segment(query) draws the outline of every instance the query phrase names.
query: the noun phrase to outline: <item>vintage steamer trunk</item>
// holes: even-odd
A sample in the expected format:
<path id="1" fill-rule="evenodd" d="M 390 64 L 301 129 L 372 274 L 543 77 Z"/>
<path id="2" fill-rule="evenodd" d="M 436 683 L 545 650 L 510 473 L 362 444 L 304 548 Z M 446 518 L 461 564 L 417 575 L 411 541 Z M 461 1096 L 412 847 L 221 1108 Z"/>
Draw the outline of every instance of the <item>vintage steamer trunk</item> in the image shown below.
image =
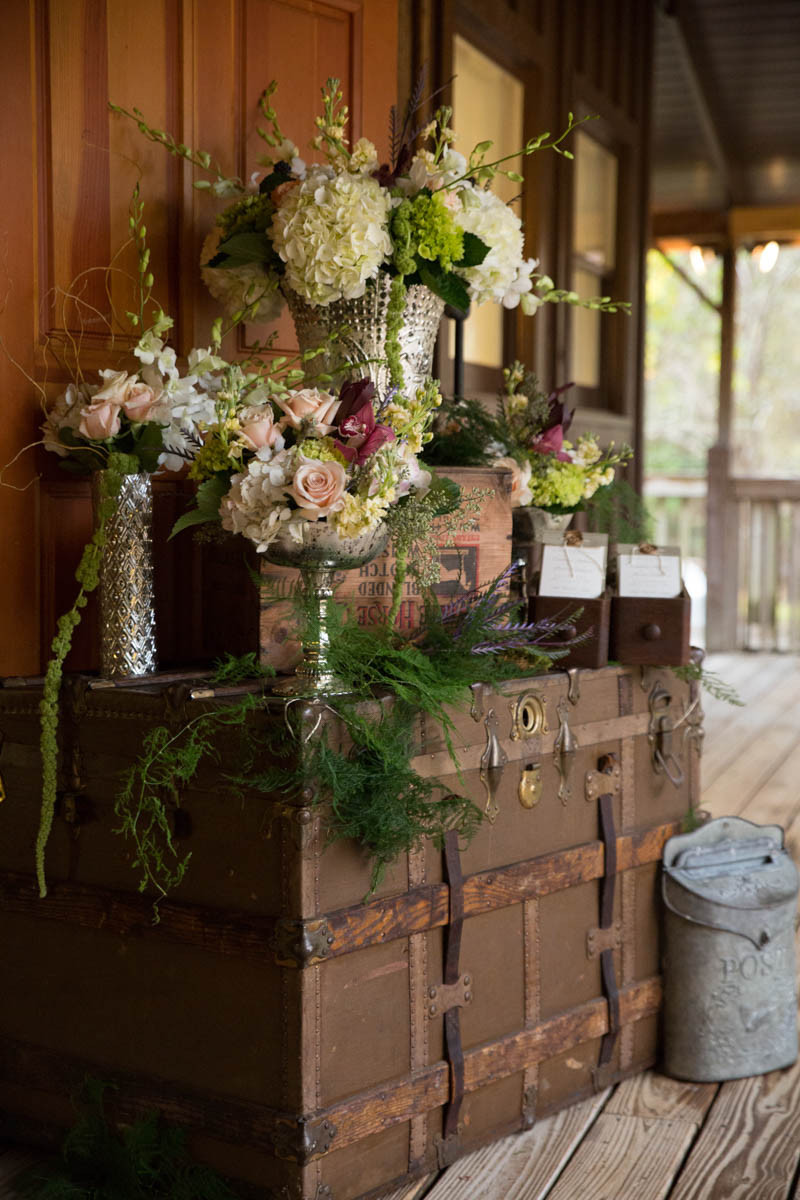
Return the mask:
<path id="1" fill-rule="evenodd" d="M 181 723 L 223 699 L 183 680 L 105 689 L 72 680 L 63 726 L 63 791 L 48 855 L 49 897 L 36 898 L 31 859 L 38 804 L 37 685 L 0 688 L 1 766 L 7 796 L 0 807 L 0 943 L 5 975 L 0 997 L 0 1101 L 6 1138 L 44 1142 L 75 1118 L 68 1097 L 87 1072 L 118 1083 L 117 1113 L 125 1118 L 154 1106 L 189 1129 L 196 1154 L 236 1181 L 242 1194 L 281 1200 L 352 1200 L 378 1192 L 408 1173 L 423 1173 L 655 1061 L 660 1002 L 657 873 L 663 842 L 678 829 L 697 787 L 702 717 L 694 695 L 666 671 L 608 668 L 515 681 L 498 693 L 476 686 L 471 708 L 455 714 L 465 784 L 490 818 L 466 850 L 450 835 L 444 853 L 430 844 L 394 865 L 377 895 L 362 904 L 371 873 L 367 856 L 350 842 L 325 848 L 324 807 L 317 807 L 313 780 L 296 803 L 265 796 L 234 797 L 210 766 L 183 798 L 178 834 L 193 858 L 184 882 L 153 925 L 150 899 L 138 894 L 130 847 L 114 834 L 113 802 L 119 770 L 135 758 L 144 732 L 156 722 Z M 421 725 L 418 766 L 461 788 L 437 733 Z M 309 705 L 302 715 L 308 736 L 324 721 L 339 736 L 329 709 Z M 284 702 L 274 702 L 259 722 L 284 722 Z"/>

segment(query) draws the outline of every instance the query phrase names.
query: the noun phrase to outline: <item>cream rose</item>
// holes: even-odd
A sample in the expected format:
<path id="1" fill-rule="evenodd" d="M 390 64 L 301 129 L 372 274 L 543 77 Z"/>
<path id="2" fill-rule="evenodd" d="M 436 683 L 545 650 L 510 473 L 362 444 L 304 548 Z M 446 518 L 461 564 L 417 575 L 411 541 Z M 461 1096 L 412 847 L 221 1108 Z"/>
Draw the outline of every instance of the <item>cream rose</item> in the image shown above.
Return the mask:
<path id="1" fill-rule="evenodd" d="M 78 429 L 79 434 L 87 439 L 102 440 L 115 436 L 120 431 L 120 406 L 106 401 L 98 403 L 93 403 L 81 411 L 81 419 Z"/>
<path id="2" fill-rule="evenodd" d="M 272 408 L 268 406 L 262 409 L 253 408 L 252 415 L 241 422 L 240 429 L 241 439 L 247 447 L 253 450 L 258 450 L 265 447 L 282 449 L 283 439 L 280 429 L 275 422 Z"/>
<path id="3" fill-rule="evenodd" d="M 122 405 L 126 414 L 131 421 L 142 422 L 149 420 L 158 399 L 152 387 L 140 381 L 131 381 L 127 392 L 127 396 Z"/>
<path id="4" fill-rule="evenodd" d="M 283 490 L 299 505 L 300 515 L 309 520 L 317 520 L 343 508 L 347 476 L 344 467 L 338 462 L 303 459 L 295 472 L 292 483 Z"/>
<path id="5" fill-rule="evenodd" d="M 311 419 L 324 436 L 333 428 L 330 423 L 335 415 L 340 403 L 337 397 L 328 392 L 311 389 L 304 389 L 291 393 L 285 400 L 278 399 L 277 403 L 285 415 L 285 421 L 297 430 L 304 420 Z"/>
<path id="6" fill-rule="evenodd" d="M 495 460 L 493 464 L 496 467 L 504 468 L 510 471 L 512 475 L 511 502 L 511 508 L 529 506 L 533 500 L 530 485 L 532 471 L 530 463 L 526 462 L 521 466 L 511 456 Z"/>

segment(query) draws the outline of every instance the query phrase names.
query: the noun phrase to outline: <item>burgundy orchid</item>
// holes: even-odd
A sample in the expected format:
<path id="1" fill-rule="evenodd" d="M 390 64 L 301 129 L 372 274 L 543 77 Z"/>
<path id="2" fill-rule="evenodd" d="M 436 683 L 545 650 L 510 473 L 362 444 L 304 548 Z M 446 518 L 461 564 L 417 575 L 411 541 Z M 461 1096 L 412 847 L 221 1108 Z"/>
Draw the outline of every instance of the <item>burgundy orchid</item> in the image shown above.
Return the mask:
<path id="1" fill-rule="evenodd" d="M 562 450 L 566 425 L 557 424 L 547 428 L 544 432 L 534 438 L 530 445 L 530 450 L 535 453 L 546 454 L 553 454 L 558 461 L 567 462 L 571 461 L 570 456 Z M 571 414 L 568 421 L 571 423 Z"/>
<path id="2" fill-rule="evenodd" d="M 336 424 L 341 427 L 342 422 L 346 420 L 354 413 L 360 410 L 362 406 L 373 401 L 377 395 L 374 384 L 370 379 L 361 379 L 361 380 L 343 383 L 339 393 L 339 405 L 336 417 Z"/>
<path id="3" fill-rule="evenodd" d="M 366 402 L 358 410 L 339 422 L 338 428 L 339 438 L 348 438 L 347 444 L 337 438 L 335 447 L 351 462 L 355 462 L 361 465 L 388 441 L 394 440 L 395 436 L 394 432 L 390 427 L 377 424 L 371 403 Z"/>
<path id="4" fill-rule="evenodd" d="M 542 435 L 556 426 L 560 426 L 565 436 L 573 420 L 575 409 L 569 411 L 564 403 L 558 397 L 575 385 L 571 382 L 554 389 L 548 396 L 549 412 L 547 420 L 542 429 Z"/>

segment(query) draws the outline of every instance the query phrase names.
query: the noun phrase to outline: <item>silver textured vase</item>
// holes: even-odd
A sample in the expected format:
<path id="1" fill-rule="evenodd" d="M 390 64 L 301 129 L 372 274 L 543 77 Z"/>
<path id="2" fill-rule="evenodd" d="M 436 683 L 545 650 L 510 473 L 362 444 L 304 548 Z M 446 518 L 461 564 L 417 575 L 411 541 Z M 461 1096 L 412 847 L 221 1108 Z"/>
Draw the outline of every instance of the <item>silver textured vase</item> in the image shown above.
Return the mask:
<path id="1" fill-rule="evenodd" d="M 292 316 L 301 351 L 317 348 L 329 341 L 333 333 L 340 331 L 330 350 L 311 361 L 310 369 L 333 374 L 335 386 L 347 380 L 368 377 L 373 380 L 380 396 L 385 396 L 390 386 L 389 368 L 386 359 L 387 318 L 392 280 L 382 271 L 374 281 L 369 281 L 364 296 L 351 300 L 339 300 L 325 306 L 310 305 L 297 293 L 286 287 L 284 293 Z M 399 339 L 405 391 L 412 394 L 430 377 L 435 343 L 444 308 L 444 301 L 423 285 L 408 286 Z"/>
<path id="2" fill-rule="evenodd" d="M 123 476 L 114 516 L 108 521 L 100 575 L 100 630 L 101 676 L 110 679 L 145 675 L 157 670 L 152 541 L 152 488 L 150 475 L 142 473 Z M 96 507 L 99 500 L 102 472 L 93 474 L 93 497 Z"/>
<path id="3" fill-rule="evenodd" d="M 388 531 L 383 524 L 355 538 L 342 538 L 324 521 L 305 523 L 303 542 L 298 542 L 287 532 L 281 533 L 263 553 L 267 560 L 279 566 L 299 568 L 307 603 L 308 625 L 302 640 L 303 659 L 295 676 L 275 686 L 272 691 L 281 695 L 309 697 L 340 694 L 348 690 L 347 686 L 333 671 L 329 662 L 328 606 L 333 600 L 338 572 L 359 567 L 381 553 L 388 541 Z"/>
<path id="4" fill-rule="evenodd" d="M 513 532 L 513 540 L 522 542 L 541 540 L 542 533 L 561 533 L 566 531 L 572 519 L 573 513 L 556 514 L 535 506 L 516 507 L 512 510 Z"/>

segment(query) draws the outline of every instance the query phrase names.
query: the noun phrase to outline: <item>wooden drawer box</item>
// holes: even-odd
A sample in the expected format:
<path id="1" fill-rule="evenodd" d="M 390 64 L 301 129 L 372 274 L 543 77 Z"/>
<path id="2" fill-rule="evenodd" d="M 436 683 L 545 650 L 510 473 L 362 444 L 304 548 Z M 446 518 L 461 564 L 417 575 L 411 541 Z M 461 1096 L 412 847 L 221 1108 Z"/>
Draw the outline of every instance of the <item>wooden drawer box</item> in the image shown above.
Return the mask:
<path id="1" fill-rule="evenodd" d="M 582 610 L 572 627 L 577 635 L 587 634 L 586 639 L 571 649 L 566 657 L 559 659 L 557 665 L 563 669 L 578 668 L 598 669 L 607 665 L 609 656 L 609 632 L 611 600 L 607 592 L 597 599 L 570 599 L 533 595 L 529 598 L 529 620 L 538 621 L 546 618 L 561 621 L 575 612 Z"/>
<path id="2" fill-rule="evenodd" d="M 655 767 L 648 736 L 658 687 L 658 717 L 678 720 L 690 705 L 689 688 L 662 674 L 629 669 L 608 668 L 515 681 L 498 693 L 476 687 L 471 711 L 454 712 L 463 771 L 473 798 L 492 815 L 468 849 L 449 838 L 444 854 L 429 843 L 393 865 L 378 893 L 364 904 L 371 869 L 365 852 L 350 842 L 326 846 L 324 799 L 314 804 L 313 788 L 295 803 L 265 795 L 231 796 L 210 767 L 182 798 L 192 858 L 185 880 L 153 925 L 150 899 L 139 894 L 129 846 L 116 835 L 112 803 L 119 771 L 136 757 L 142 736 L 155 723 L 181 723 L 221 699 L 194 700 L 186 684 L 92 691 L 74 681 L 63 723 L 65 786 L 68 790 L 48 850 L 49 896 L 36 898 L 31 858 L 38 809 L 37 688 L 0 688 L 1 765 L 7 796 L 0 808 L 0 942 L 6 983 L 0 991 L 0 1099 L 7 1137 L 44 1143 L 75 1118 L 68 1097 L 87 1072 L 119 1084 L 117 1112 L 127 1118 L 154 1106 L 189 1129 L 194 1152 L 233 1180 L 241 1195 L 280 1200 L 355 1200 L 496 1138 L 655 1061 L 661 996 L 656 882 L 662 844 L 679 826 L 698 788 L 699 709 L 682 726 L 683 783 L 676 787 Z M 461 789 L 438 734 L 420 725 L 418 767 Z M 283 722 L 283 702 L 275 701 L 255 721 Z M 335 720 L 309 705 L 305 720 Z"/>
<path id="3" fill-rule="evenodd" d="M 613 596 L 611 603 L 611 623 L 609 653 L 611 659 L 626 665 L 681 666 L 690 663 L 690 637 L 691 603 L 685 589 L 680 596 L 673 598 L 640 598 Z"/>

